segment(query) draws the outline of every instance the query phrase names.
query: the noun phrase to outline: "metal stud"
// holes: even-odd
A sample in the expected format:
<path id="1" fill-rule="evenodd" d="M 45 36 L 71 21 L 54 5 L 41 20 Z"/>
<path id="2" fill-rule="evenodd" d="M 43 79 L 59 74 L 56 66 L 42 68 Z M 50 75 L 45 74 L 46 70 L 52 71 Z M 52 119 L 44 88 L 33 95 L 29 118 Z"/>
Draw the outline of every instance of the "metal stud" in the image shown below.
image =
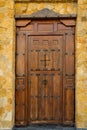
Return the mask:
<path id="1" fill-rule="evenodd" d="M 68 74 L 65 74 L 65 76 L 68 76 Z"/>
<path id="2" fill-rule="evenodd" d="M 68 35 L 68 33 L 65 33 L 65 35 Z"/>
<path id="3" fill-rule="evenodd" d="M 19 88 L 14 89 L 17 91 L 18 89 Z"/>
<path id="4" fill-rule="evenodd" d="M 43 74 L 43 76 L 47 76 L 47 74 Z"/>
<path id="5" fill-rule="evenodd" d="M 19 76 L 17 73 L 16 76 Z"/>
<path id="6" fill-rule="evenodd" d="M 46 52 L 47 51 L 49 50 L 44 49 L 46 50 L 42 50 Z"/>
<path id="7" fill-rule="evenodd" d="M 17 33 L 16 31 L 16 35 L 19 35 L 18 31 Z"/>
<path id="8" fill-rule="evenodd" d="M 76 54 L 74 53 L 73 51 L 72 55 Z"/>
<path id="9" fill-rule="evenodd" d="M 36 71 L 40 71 L 39 67 L 38 69 L 37 67 Z"/>
<path id="10" fill-rule="evenodd" d="M 36 52 L 40 52 L 40 50 L 36 50 Z"/>
<path id="11" fill-rule="evenodd" d="M 29 69 L 32 71 L 33 71 L 33 69 Z"/>
<path id="12" fill-rule="evenodd" d="M 36 76 L 40 76 L 40 74 L 36 74 Z"/>
<path id="13" fill-rule="evenodd" d="M 17 56 L 20 54 L 16 53 L 16 57 Z"/>
<path id="14" fill-rule="evenodd" d="M 51 68 L 51 70 L 55 70 L 55 68 Z"/>
<path id="15" fill-rule="evenodd" d="M 68 55 L 67 51 L 66 53 L 65 51 L 65 55 Z"/>
<path id="16" fill-rule="evenodd" d="M 22 90 L 24 91 L 25 90 L 25 86 Z"/>
<path id="17" fill-rule="evenodd" d="M 56 51 L 53 49 L 51 49 L 51 51 Z"/>

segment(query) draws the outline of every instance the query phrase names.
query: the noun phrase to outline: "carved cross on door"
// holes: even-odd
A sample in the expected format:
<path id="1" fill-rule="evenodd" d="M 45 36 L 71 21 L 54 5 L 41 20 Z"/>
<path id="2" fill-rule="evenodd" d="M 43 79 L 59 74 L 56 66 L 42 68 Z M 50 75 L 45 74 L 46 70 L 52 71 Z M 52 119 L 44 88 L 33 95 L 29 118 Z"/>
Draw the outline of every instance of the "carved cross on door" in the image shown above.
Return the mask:
<path id="1" fill-rule="evenodd" d="M 44 54 L 44 59 L 40 61 L 43 62 L 44 62 L 44 66 L 46 69 L 47 61 L 50 61 L 50 59 L 47 59 L 47 54 Z"/>

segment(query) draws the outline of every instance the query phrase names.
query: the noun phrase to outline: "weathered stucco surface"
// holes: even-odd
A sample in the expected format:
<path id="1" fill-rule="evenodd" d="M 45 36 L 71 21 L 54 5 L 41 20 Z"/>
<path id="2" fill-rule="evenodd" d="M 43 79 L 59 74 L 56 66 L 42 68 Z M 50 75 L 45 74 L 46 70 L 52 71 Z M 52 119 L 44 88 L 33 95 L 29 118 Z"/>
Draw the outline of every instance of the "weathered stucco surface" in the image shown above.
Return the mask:
<path id="1" fill-rule="evenodd" d="M 13 116 L 14 116 L 13 112 L 14 94 L 14 33 L 13 35 L 14 29 L 14 5 L 13 0 L 0 0 L 0 128 L 9 128 L 13 126 Z"/>
<path id="2" fill-rule="evenodd" d="M 77 4 L 75 3 L 56 3 L 58 2 L 48 3 L 49 2 L 45 3 L 47 2 L 43 3 L 41 2 L 37 3 L 35 2 L 31 3 L 33 2 L 27 3 L 28 2 L 23 3 L 19 2 L 16 2 L 15 7 L 16 11 L 16 15 L 22 15 L 20 14 L 24 15 L 25 14 L 26 15 L 27 13 L 27 15 L 42 9 L 45 8 L 51 9 L 55 11 L 56 12 L 60 13 L 61 14 L 76 14 L 77 8 Z"/>
<path id="3" fill-rule="evenodd" d="M 76 123 L 77 127 L 84 128 L 86 127 L 87 129 L 87 0 L 78 0 L 78 13 L 77 22 L 76 39 Z"/>
<path id="4" fill-rule="evenodd" d="M 14 13 L 17 15 L 26 15 L 35 12 L 44 8 L 48 8 L 53 10 L 61 14 L 78 14 L 77 16 L 76 35 L 76 126 L 79 128 L 87 128 L 87 0 L 78 0 L 78 5 L 75 3 L 56 3 L 58 2 L 50 3 L 46 2 L 42 3 L 43 2 L 38 3 L 34 2 L 16 2 L 15 5 L 15 9 L 14 6 L 14 0 L 0 0 L 0 129 L 3 128 L 12 128 L 14 124 L 14 120 L 15 118 L 14 113 L 15 109 L 14 105 L 15 97 L 14 99 L 15 74 L 15 48 L 15 35 Z M 78 7 L 78 11 L 77 9 Z"/>

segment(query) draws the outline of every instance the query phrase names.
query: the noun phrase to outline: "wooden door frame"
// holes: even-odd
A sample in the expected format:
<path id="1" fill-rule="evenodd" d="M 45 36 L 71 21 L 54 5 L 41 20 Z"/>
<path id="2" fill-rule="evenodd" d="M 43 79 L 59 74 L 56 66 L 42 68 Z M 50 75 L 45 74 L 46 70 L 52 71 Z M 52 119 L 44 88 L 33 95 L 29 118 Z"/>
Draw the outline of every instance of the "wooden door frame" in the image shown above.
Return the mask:
<path id="1" fill-rule="evenodd" d="M 17 19 L 15 20 L 26 20 L 26 19 L 31 21 L 32 20 L 36 20 L 34 21 L 39 20 L 46 20 L 44 21 L 51 20 L 62 20 L 67 19 L 65 20 L 69 19 L 67 20 L 74 19 L 76 22 L 76 15 L 72 16 L 74 15 L 69 16 L 71 15 L 63 15 L 62 17 L 56 18 L 52 17 L 48 18 L 39 18 L 41 17 L 35 18 L 32 17 L 30 18 L 26 16 L 20 16 L 22 17 L 18 16 L 14 17 Z M 74 114 L 76 114 L 76 110 L 75 113 Z M 76 63 L 75 66 L 76 68 Z M 76 79 L 75 77 L 75 79 L 74 82 Z M 75 115 L 73 116 L 76 117 Z M 65 16 L 65 17 L 64 18 L 64 16 Z M 76 27 L 76 24 L 75 25 Z M 74 38 L 74 40 L 75 40 L 75 39 Z M 76 75 L 76 72 L 75 73 Z M 76 84 L 75 85 L 76 87 Z M 74 104 L 74 106 L 75 106 L 75 105 Z"/>

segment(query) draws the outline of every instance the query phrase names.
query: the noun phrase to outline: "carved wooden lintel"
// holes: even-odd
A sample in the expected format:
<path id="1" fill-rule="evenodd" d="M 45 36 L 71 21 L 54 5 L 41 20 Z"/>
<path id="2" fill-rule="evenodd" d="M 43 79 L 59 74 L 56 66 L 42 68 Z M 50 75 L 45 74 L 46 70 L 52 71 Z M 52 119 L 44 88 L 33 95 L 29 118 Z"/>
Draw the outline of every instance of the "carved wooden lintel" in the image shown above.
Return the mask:
<path id="1" fill-rule="evenodd" d="M 31 22 L 31 20 L 25 19 L 27 20 L 23 20 L 19 21 L 21 20 L 16 21 L 16 26 L 25 26 Z"/>
<path id="2" fill-rule="evenodd" d="M 45 8 L 43 9 L 38 11 L 30 15 L 16 15 L 15 18 L 20 19 L 25 19 L 23 18 L 28 19 L 26 18 L 31 19 L 37 19 L 40 18 L 38 19 L 43 18 L 76 18 L 76 14 L 65 14 L 67 15 L 63 14 L 60 14 L 56 12 L 54 12 L 54 11 L 47 8 Z"/>

